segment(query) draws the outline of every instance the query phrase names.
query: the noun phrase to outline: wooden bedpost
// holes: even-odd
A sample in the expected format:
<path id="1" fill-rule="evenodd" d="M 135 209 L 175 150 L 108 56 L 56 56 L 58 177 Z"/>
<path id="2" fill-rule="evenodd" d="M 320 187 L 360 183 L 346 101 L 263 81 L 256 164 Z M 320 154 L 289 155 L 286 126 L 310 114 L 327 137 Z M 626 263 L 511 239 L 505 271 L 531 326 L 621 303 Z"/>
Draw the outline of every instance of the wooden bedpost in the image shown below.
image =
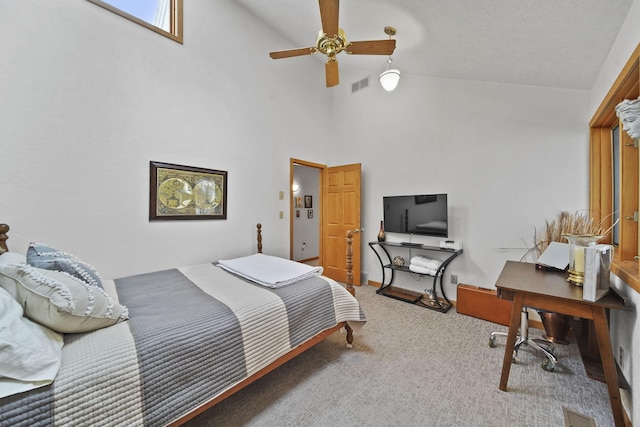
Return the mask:
<path id="1" fill-rule="evenodd" d="M 8 238 L 7 234 L 10 228 L 7 224 L 0 224 L 0 254 L 5 253 L 3 252 L 8 252 L 8 247 L 6 243 L 6 241 Z"/>
<path id="2" fill-rule="evenodd" d="M 262 237 L 261 230 L 262 226 L 261 223 L 258 223 L 257 226 L 257 247 L 258 253 L 262 253 Z"/>
<path id="3" fill-rule="evenodd" d="M 348 230 L 346 236 L 347 243 L 346 256 L 346 287 L 347 291 L 351 293 L 351 295 L 355 297 L 355 289 L 353 285 L 353 260 L 352 262 L 353 254 L 353 235 L 360 230 Z M 347 341 L 346 346 L 348 348 L 353 348 L 353 330 L 345 321 L 346 340 Z"/>
<path id="4" fill-rule="evenodd" d="M 347 343 L 346 346 L 348 348 L 353 348 L 353 330 L 345 321 L 345 330 L 347 335 L 346 338 Z"/>
<path id="5" fill-rule="evenodd" d="M 356 231 L 352 230 L 348 230 L 346 237 L 347 242 L 346 259 L 346 280 L 347 278 L 346 289 L 355 297 L 355 289 L 353 285 L 353 261 L 352 263 L 353 251 L 352 245 L 353 243 L 353 237 Z"/>

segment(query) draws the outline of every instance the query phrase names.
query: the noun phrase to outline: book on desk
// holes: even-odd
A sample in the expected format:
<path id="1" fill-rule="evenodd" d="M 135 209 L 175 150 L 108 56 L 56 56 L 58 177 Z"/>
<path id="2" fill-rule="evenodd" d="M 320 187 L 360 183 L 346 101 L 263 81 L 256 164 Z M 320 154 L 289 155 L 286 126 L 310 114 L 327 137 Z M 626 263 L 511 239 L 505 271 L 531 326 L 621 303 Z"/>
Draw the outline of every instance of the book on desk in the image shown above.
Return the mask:
<path id="1" fill-rule="evenodd" d="M 536 269 L 544 271 L 563 271 L 567 269 L 570 261 L 570 245 L 566 243 L 556 242 L 550 242 L 546 249 L 545 249 L 536 262 Z"/>

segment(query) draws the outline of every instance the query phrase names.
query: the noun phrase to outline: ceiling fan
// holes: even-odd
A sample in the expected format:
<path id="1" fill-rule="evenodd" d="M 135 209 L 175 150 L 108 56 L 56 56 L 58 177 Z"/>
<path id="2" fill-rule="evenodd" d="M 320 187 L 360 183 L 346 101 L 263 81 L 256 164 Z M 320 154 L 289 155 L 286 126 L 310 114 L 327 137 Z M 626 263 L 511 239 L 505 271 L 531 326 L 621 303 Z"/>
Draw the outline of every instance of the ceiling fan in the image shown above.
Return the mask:
<path id="1" fill-rule="evenodd" d="M 338 62 L 335 56 L 344 50 L 347 54 L 391 55 L 395 49 L 396 41 L 392 39 L 385 40 L 359 41 L 348 42 L 344 32 L 339 26 L 339 0 L 319 0 L 322 28 L 317 36 L 316 46 L 289 50 L 270 52 L 270 58 L 279 59 L 305 55 L 320 52 L 328 56 L 325 64 L 326 86 L 331 87 L 339 84 Z"/>

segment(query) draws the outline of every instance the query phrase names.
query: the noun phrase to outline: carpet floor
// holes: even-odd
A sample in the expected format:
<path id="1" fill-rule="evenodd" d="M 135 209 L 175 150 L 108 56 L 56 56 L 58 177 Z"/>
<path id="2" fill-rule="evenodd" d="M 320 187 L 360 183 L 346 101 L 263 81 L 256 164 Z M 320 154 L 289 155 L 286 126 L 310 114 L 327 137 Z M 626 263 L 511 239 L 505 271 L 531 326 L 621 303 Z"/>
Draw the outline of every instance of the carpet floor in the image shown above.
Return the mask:
<path id="1" fill-rule="evenodd" d="M 506 393 L 498 389 L 506 339 L 498 336 L 496 348 L 490 348 L 488 342 L 491 331 L 507 331 L 506 327 L 456 313 L 454 309 L 444 314 L 378 295 L 375 287 L 361 286 L 355 291 L 369 321 L 354 337 L 354 348 L 350 350 L 344 347 L 345 333 L 337 333 L 189 422 L 187 426 L 494 426 L 565 426 L 563 407 L 595 419 L 597 427 L 613 426 L 613 422 L 606 385 L 587 378 L 574 338 L 568 345 L 556 345 L 556 353 L 560 361 L 553 372 L 544 371 L 540 365 L 545 359 L 542 354 L 526 346 L 519 351 L 517 363 L 512 366 Z M 532 328 L 529 335 L 536 339 L 542 332 Z"/>

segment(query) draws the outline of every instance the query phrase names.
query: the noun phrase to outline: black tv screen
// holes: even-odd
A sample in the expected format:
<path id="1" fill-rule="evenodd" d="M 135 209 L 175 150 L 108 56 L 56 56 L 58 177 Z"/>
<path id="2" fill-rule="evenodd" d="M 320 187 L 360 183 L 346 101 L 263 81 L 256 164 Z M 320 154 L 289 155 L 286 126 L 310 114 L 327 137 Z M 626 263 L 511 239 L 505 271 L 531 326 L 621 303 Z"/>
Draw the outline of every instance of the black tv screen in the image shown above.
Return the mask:
<path id="1" fill-rule="evenodd" d="M 425 195 L 389 196 L 383 197 L 384 211 L 384 226 L 385 232 L 413 234 L 417 234 L 440 237 L 448 237 L 448 217 L 447 194 L 429 194 Z"/>

